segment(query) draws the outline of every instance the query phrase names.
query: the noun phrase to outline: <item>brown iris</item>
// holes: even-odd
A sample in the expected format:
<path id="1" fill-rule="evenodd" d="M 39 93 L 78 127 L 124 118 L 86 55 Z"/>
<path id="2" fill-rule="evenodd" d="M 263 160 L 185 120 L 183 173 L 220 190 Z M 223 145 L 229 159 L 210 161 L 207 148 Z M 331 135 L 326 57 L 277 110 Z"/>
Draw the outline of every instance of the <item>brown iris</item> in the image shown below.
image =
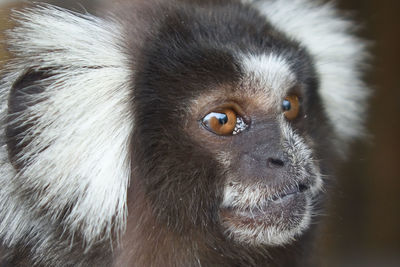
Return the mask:
<path id="1" fill-rule="evenodd" d="M 206 115 L 202 120 L 203 123 L 209 130 L 218 135 L 232 135 L 236 126 L 237 122 L 237 116 L 236 112 L 231 109 L 227 108 L 217 112 L 212 112 Z"/>
<path id="2" fill-rule="evenodd" d="M 297 117 L 299 113 L 300 105 L 298 97 L 295 95 L 289 95 L 283 100 L 282 104 L 282 108 L 284 112 L 285 117 L 289 120 L 293 120 Z"/>

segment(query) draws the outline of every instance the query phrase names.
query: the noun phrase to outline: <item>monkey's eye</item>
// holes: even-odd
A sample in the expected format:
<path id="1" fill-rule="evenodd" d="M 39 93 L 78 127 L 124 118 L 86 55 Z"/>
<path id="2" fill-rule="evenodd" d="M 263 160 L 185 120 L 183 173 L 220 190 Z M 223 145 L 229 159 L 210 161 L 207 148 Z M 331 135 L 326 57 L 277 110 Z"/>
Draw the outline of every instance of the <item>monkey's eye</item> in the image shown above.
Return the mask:
<path id="1" fill-rule="evenodd" d="M 212 112 L 206 115 L 202 120 L 202 124 L 210 131 L 218 135 L 228 136 L 229 135 L 235 135 L 247 128 L 247 125 L 240 116 L 238 116 L 234 110 L 227 108 L 219 112 Z"/>
<path id="2" fill-rule="evenodd" d="M 299 113 L 300 105 L 298 97 L 295 95 L 289 95 L 283 100 L 282 104 L 282 108 L 284 112 L 285 117 L 289 120 L 293 120 L 297 117 Z"/>

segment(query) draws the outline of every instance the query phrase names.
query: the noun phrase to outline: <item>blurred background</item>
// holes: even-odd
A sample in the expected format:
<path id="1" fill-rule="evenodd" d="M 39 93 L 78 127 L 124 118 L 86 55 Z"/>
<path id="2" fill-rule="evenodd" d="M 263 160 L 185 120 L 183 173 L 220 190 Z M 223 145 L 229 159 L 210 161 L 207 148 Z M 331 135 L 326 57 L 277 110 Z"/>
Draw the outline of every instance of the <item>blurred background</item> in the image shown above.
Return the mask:
<path id="1" fill-rule="evenodd" d="M 353 143 L 352 152 L 347 163 L 343 164 L 338 171 L 337 182 L 326 211 L 316 245 L 315 256 L 319 266 L 366 266 L 400 266 L 400 140 L 400 75 L 399 71 L 400 57 L 400 1 L 390 0 L 336 0 L 337 4 L 344 14 L 350 14 L 361 26 L 360 36 L 372 41 L 371 51 L 373 58 L 370 71 L 366 74 L 365 79 L 374 90 L 374 94 L 370 101 L 370 114 L 359 114 L 359 116 L 368 116 L 368 128 L 371 134 L 371 140 Z M 77 10 L 85 9 L 89 11 L 102 0 L 60 0 L 56 1 L 45 1 Z M 10 26 L 8 19 L 9 8 L 22 5 L 10 0 L 0 0 L 0 42 L 3 38 L 2 30 Z M 0 48 L 0 68 L 7 56 L 4 50 Z"/>

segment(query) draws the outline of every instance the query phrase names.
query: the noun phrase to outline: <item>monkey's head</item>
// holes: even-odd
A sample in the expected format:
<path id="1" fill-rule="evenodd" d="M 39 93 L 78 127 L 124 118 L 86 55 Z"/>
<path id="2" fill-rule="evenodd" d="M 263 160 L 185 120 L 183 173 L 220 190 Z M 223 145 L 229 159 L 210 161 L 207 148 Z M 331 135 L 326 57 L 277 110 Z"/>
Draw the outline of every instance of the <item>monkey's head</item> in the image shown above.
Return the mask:
<path id="1" fill-rule="evenodd" d="M 17 56 L 9 65 L 1 87 L 3 125 L 6 145 L 2 147 L 2 173 L 0 193 L 0 235 L 8 247 L 26 243 L 30 237 L 33 255 L 42 255 L 51 250 L 53 255 L 45 257 L 37 256 L 41 262 L 49 258 L 55 263 L 60 263 L 60 250 L 66 255 L 71 237 L 78 236 L 78 241 L 91 246 L 117 236 L 145 230 L 136 246 L 151 242 L 174 246 L 180 239 L 190 244 L 193 255 L 200 263 L 202 247 L 207 246 L 223 254 L 231 247 L 249 250 L 287 245 L 300 238 L 309 227 L 323 187 L 322 177 L 329 174 L 330 162 L 344 152 L 348 141 L 362 133 L 361 117 L 366 96 L 365 87 L 359 79 L 358 67 L 363 57 L 364 46 L 348 33 L 350 22 L 337 18 L 329 5 L 312 5 L 306 1 L 277 0 L 242 4 L 237 1 L 167 2 L 131 5 L 104 19 L 74 13 L 48 6 L 37 7 L 17 14 L 20 25 L 8 33 L 10 49 Z M 17 225 L 13 231 L 2 231 L 6 224 Z M 12 198 L 12 207 L 5 203 Z"/>
<path id="2" fill-rule="evenodd" d="M 228 28 L 213 29 L 212 18 L 221 18 L 220 25 L 234 25 L 239 10 L 232 9 L 232 18 L 223 18 L 224 10 L 216 10 L 207 18 L 197 17 L 195 13 L 188 17 L 179 14 L 165 20 L 158 35 L 149 42 L 136 66 L 138 71 L 134 82 L 133 103 L 135 123 L 133 144 L 131 150 L 135 156 L 132 165 L 137 166 L 136 175 L 141 178 L 156 215 L 173 229 L 183 231 L 208 227 L 212 225 L 220 228 L 230 240 L 255 245 L 280 245 L 288 243 L 309 226 L 313 199 L 318 194 L 322 184 L 320 171 L 319 150 L 321 145 L 329 146 L 330 134 L 326 131 L 330 127 L 317 92 L 319 83 L 311 57 L 305 48 L 278 32 L 255 12 L 248 10 L 244 12 L 252 13 L 242 26 L 235 26 L 235 32 Z"/>

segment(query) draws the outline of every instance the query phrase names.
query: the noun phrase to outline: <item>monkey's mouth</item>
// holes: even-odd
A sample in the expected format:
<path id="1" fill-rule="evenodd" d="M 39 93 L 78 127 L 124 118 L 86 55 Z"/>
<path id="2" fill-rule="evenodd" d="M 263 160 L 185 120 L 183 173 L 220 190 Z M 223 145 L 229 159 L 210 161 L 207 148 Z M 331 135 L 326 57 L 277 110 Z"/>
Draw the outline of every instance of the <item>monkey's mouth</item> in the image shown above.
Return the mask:
<path id="1" fill-rule="evenodd" d="M 309 189 L 309 186 L 305 184 L 299 184 L 299 186 L 294 187 L 288 190 L 282 192 L 277 195 L 274 195 L 271 200 L 274 202 L 285 199 L 285 198 L 290 197 L 296 194 L 305 192 L 305 191 Z"/>
<path id="2" fill-rule="evenodd" d="M 276 212 L 280 212 L 282 215 L 293 209 L 299 208 L 300 203 L 304 197 L 302 193 L 306 192 L 310 188 L 307 186 L 302 184 L 297 187 L 294 187 L 279 194 L 277 194 L 270 198 L 260 202 L 260 204 L 253 207 L 237 208 L 239 207 L 226 207 L 221 210 L 221 215 L 226 218 L 233 220 L 237 222 L 243 222 L 247 224 L 253 224 L 251 223 L 260 224 L 264 224 L 271 220 L 271 215 Z"/>
<path id="3" fill-rule="evenodd" d="M 222 207 L 220 211 L 221 220 L 227 234 L 233 238 L 248 243 L 262 243 L 270 245 L 275 245 L 282 244 L 283 237 L 275 238 L 281 234 L 286 237 L 292 239 L 294 236 L 288 236 L 287 232 L 296 233 L 297 229 L 306 227 L 309 224 L 304 222 L 309 219 L 311 191 L 309 186 L 304 184 L 283 191 L 271 197 L 263 198 L 255 203 L 248 204 L 241 202 L 235 202 L 231 205 Z"/>

